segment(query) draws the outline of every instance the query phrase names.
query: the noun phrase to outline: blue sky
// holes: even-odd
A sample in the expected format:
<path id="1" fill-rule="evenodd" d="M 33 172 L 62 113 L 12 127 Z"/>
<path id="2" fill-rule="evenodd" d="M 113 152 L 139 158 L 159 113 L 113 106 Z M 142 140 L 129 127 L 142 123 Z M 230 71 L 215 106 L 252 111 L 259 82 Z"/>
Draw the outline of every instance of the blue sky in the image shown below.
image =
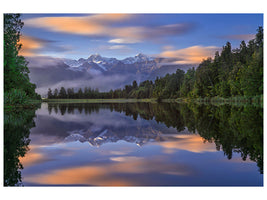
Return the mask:
<path id="1" fill-rule="evenodd" d="M 22 30 L 22 40 L 23 46 L 22 55 L 27 56 L 44 56 L 61 57 L 74 59 L 85 58 L 92 54 L 98 53 L 103 56 L 108 57 L 114 57 L 121 59 L 138 54 L 140 52 L 152 56 L 177 57 L 181 57 L 181 63 L 197 63 L 206 57 L 213 56 L 216 50 L 220 50 L 227 41 L 231 42 L 233 48 L 237 48 L 242 40 L 248 41 L 254 37 L 258 27 L 263 25 L 263 14 L 22 14 L 21 18 L 24 22 L 24 26 Z"/>

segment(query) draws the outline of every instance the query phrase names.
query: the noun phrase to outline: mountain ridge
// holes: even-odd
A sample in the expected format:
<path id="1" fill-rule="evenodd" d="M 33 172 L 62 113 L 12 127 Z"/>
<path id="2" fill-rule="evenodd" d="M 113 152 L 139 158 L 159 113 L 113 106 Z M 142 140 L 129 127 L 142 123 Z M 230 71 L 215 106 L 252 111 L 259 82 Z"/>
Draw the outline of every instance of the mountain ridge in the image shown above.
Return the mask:
<path id="1" fill-rule="evenodd" d="M 179 64 L 174 64 L 172 59 L 166 58 L 158 58 L 146 56 L 145 54 L 140 53 L 132 57 L 128 57 L 121 60 L 114 58 L 103 57 L 99 54 L 93 54 L 85 58 L 80 58 L 77 60 L 65 58 L 28 58 L 29 64 L 28 66 L 30 70 L 30 80 L 37 85 L 37 92 L 44 96 L 47 94 L 48 87 L 52 89 L 63 87 L 78 88 L 90 87 L 93 88 L 97 88 L 101 91 L 108 91 L 111 89 L 117 89 L 131 83 L 134 79 L 139 83 L 145 80 L 150 80 L 154 81 L 157 77 L 163 77 L 168 73 L 170 74 L 175 73 L 177 69 L 181 69 L 187 71 L 188 69 L 197 66 L 188 64 L 183 65 Z"/>

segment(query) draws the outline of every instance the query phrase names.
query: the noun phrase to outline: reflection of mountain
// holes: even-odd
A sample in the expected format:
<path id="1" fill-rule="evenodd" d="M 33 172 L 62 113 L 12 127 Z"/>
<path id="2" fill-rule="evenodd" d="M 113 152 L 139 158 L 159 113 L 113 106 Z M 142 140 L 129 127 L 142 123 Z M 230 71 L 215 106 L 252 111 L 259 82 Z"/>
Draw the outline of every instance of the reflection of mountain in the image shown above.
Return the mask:
<path id="1" fill-rule="evenodd" d="M 73 128 L 67 131 L 73 135 L 68 138 L 69 134 L 64 133 L 64 138 L 83 141 L 87 141 L 96 146 L 109 142 L 115 142 L 121 140 L 143 144 L 149 141 L 157 141 L 164 140 L 168 134 L 176 134 L 188 129 L 190 133 L 198 133 L 206 142 L 214 142 L 217 150 L 223 150 L 228 159 L 231 159 L 234 152 L 239 152 L 243 160 L 249 159 L 253 161 L 257 162 L 261 173 L 263 173 L 263 108 L 251 106 L 238 107 L 227 105 L 220 106 L 181 104 L 133 103 L 117 104 L 113 104 L 48 104 L 48 110 L 53 116 L 57 111 L 56 117 L 64 116 L 67 112 L 70 116 L 69 120 L 74 124 L 70 115 L 87 117 L 86 115 L 90 116 L 90 122 L 86 122 L 87 124 L 80 124 L 80 128 Z M 168 140 L 178 139 L 171 136 Z M 165 127 L 173 127 L 171 130 Z M 63 122 L 67 118 L 62 118 Z M 92 124 L 89 128 L 88 124 Z"/>
<path id="2" fill-rule="evenodd" d="M 135 115 L 131 117 L 132 104 L 126 106 L 126 104 L 115 104 L 113 108 L 108 104 L 91 104 L 84 106 L 87 104 L 48 104 L 48 110 L 51 116 L 43 115 L 38 115 L 38 119 L 37 122 L 38 126 L 32 129 L 32 137 L 36 133 L 41 134 L 42 138 L 47 137 L 53 137 L 53 142 L 61 142 L 63 141 L 68 142 L 73 141 L 88 142 L 94 146 L 99 146 L 103 144 L 112 142 L 113 143 L 120 141 L 124 141 L 137 144 L 142 145 L 148 142 L 156 141 L 177 140 L 173 136 L 177 134 L 177 130 L 173 128 L 167 128 L 163 123 L 158 123 L 154 120 L 142 120 L 143 117 L 147 118 L 143 113 L 139 117 Z M 113 109 L 118 112 L 110 112 L 109 109 Z M 187 130 L 181 134 L 189 133 Z M 125 109 L 125 113 L 120 112 Z"/>
<path id="3" fill-rule="evenodd" d="M 115 143 L 119 141 L 123 141 L 131 143 L 135 143 L 139 146 L 141 146 L 149 142 L 158 141 L 156 142 L 163 141 L 169 141 L 176 140 L 176 138 L 174 137 L 165 135 L 161 132 L 151 126 L 152 127 L 144 128 L 137 128 L 141 131 L 137 132 L 131 132 L 127 134 L 125 134 L 124 130 L 123 132 L 113 131 L 109 129 L 105 129 L 100 131 L 94 132 L 91 130 L 80 130 L 70 131 L 69 133 L 70 135 L 65 138 L 64 141 L 66 142 L 79 141 L 83 143 L 88 141 L 90 145 L 95 146 L 100 146 L 106 143 Z"/>

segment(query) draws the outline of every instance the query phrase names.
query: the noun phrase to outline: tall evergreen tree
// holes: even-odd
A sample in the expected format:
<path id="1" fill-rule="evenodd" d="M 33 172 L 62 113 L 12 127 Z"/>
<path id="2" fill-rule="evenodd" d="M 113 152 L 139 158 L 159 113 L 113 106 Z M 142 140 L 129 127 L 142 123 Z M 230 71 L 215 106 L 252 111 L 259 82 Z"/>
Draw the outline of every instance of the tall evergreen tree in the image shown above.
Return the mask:
<path id="1" fill-rule="evenodd" d="M 65 88 L 63 87 L 62 86 L 59 92 L 59 96 L 58 94 L 59 98 L 65 99 L 63 98 L 67 98 L 67 94 Z"/>
<path id="2" fill-rule="evenodd" d="M 58 90 L 57 87 L 54 91 L 53 98 L 58 98 Z"/>
<path id="3" fill-rule="evenodd" d="M 49 99 L 53 98 L 53 96 L 51 88 L 48 89 L 47 98 Z"/>
<path id="4" fill-rule="evenodd" d="M 19 56 L 19 52 L 22 46 L 23 45 L 19 43 L 21 34 L 20 32 L 24 24 L 20 18 L 20 14 L 4 14 L 4 92 L 11 92 L 17 89 L 24 93 L 31 98 L 40 98 L 40 96 L 35 93 L 36 86 L 30 82 L 29 77 L 29 70 L 27 66 L 27 62 L 23 56 Z"/>

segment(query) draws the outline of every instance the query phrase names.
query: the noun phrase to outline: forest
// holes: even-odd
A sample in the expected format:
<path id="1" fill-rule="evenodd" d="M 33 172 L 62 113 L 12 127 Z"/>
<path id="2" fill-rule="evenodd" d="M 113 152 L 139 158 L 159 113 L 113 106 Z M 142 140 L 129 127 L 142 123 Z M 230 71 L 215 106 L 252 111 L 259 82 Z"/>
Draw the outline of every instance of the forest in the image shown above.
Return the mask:
<path id="1" fill-rule="evenodd" d="M 98 89 L 93 89 L 89 86 L 84 88 L 80 88 L 75 92 L 74 88 L 66 88 L 62 87 L 53 91 L 49 87 L 47 95 L 48 99 L 84 99 L 89 98 L 93 99 L 134 98 L 141 99 L 145 98 L 168 99 L 187 98 L 191 99 L 204 98 L 208 99 L 213 98 L 247 97 L 245 98 L 257 97 L 262 98 L 263 92 L 263 28 L 259 26 L 255 38 L 248 42 L 242 41 L 239 48 L 232 49 L 230 42 L 227 42 L 225 46 L 223 46 L 221 53 L 215 52 L 214 58 L 208 58 L 203 60 L 196 69 L 194 68 L 189 69 L 186 73 L 183 70 L 177 69 L 176 73 L 168 74 L 163 77 L 157 77 L 155 81 L 147 80 L 138 84 L 135 80 L 130 84 L 121 89 L 111 90 L 108 92 L 99 92 Z"/>
<path id="2" fill-rule="evenodd" d="M 18 42 L 20 42 L 20 38 L 21 34 L 20 32 L 24 24 L 20 18 L 20 14 L 4 14 L 4 101 L 5 105 L 18 105 L 27 104 L 32 99 L 41 99 L 41 96 L 35 92 L 36 85 L 30 82 L 29 75 L 30 72 L 27 66 L 27 62 L 24 57 L 19 55 L 19 51 L 21 50 L 22 44 Z"/>

